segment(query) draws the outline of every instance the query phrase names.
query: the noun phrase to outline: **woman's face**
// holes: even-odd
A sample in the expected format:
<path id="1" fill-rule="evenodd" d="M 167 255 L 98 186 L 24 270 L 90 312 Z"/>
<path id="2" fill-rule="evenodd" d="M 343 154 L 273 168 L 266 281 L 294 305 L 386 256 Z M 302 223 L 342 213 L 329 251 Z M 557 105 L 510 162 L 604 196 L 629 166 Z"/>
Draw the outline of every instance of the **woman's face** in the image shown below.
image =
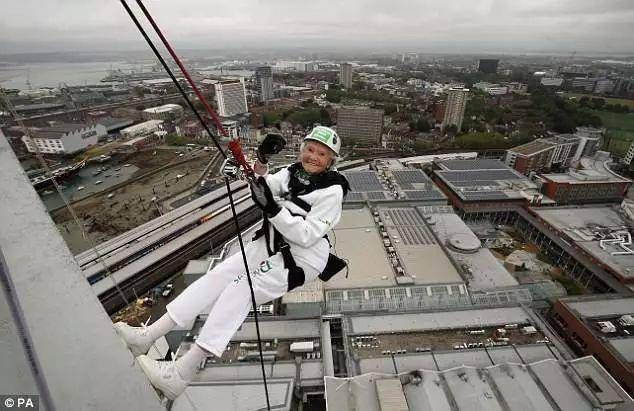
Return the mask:
<path id="1" fill-rule="evenodd" d="M 300 161 L 305 171 L 311 174 L 319 174 L 325 171 L 330 165 L 332 161 L 332 152 L 329 148 L 322 144 L 311 140 L 304 142 L 304 147 L 300 155 Z"/>

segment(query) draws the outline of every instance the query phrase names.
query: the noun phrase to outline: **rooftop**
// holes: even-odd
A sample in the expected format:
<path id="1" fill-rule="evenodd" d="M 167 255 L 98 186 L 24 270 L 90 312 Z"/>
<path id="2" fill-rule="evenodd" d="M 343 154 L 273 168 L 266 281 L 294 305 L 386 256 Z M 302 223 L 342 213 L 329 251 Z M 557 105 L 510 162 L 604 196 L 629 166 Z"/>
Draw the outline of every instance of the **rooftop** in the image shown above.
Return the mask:
<path id="1" fill-rule="evenodd" d="M 450 189 L 464 201 L 526 200 L 531 200 L 536 196 L 548 201 L 539 192 L 536 185 L 530 181 L 524 176 L 497 160 L 486 160 L 477 159 L 473 160 L 458 160 L 442 161 L 437 164 L 440 169 L 433 171 Z"/>
<path id="2" fill-rule="evenodd" d="M 630 235 L 628 227 L 633 223 L 613 206 L 595 206 L 593 207 L 564 207 L 536 208 L 532 211 L 553 227 L 566 235 L 567 239 L 583 249 L 602 263 L 606 265 L 621 277 L 627 280 L 634 279 L 634 253 L 629 252 L 630 248 L 627 244 Z"/>
<path id="3" fill-rule="evenodd" d="M 510 149 L 508 150 L 512 152 L 522 156 L 529 156 L 534 155 L 552 148 L 556 145 L 555 144 L 541 139 L 538 139 Z"/>
<path id="4" fill-rule="evenodd" d="M 580 160 L 583 169 L 577 170 L 570 169 L 568 173 L 556 174 L 543 174 L 540 176 L 549 180 L 562 183 L 568 183 L 572 184 L 579 183 L 587 183 L 591 182 L 595 183 L 614 182 L 630 182 L 632 181 L 619 175 L 612 171 L 609 166 L 611 162 L 610 160 L 601 160 L 585 157 Z"/>
<path id="5" fill-rule="evenodd" d="M 398 375 L 372 372 L 351 378 L 325 377 L 327 408 L 332 409 L 359 409 L 371 411 L 379 411 L 384 409 L 382 402 L 383 397 L 394 398 L 404 395 L 409 410 L 513 410 L 592 410 L 598 408 L 610 408 L 619 404 L 632 405 L 632 399 L 616 384 L 612 378 L 593 357 L 589 356 L 568 362 L 559 361 L 551 358 L 526 364 L 504 363 L 486 366 L 459 366 L 441 371 L 426 368 Z M 393 384 L 376 383 L 385 379 L 396 381 Z M 378 395 L 377 387 L 381 387 L 381 396 Z"/>
<path id="6" fill-rule="evenodd" d="M 432 204 L 441 204 L 446 203 L 446 197 L 433 183 L 429 177 L 421 170 L 405 167 L 399 160 L 392 159 L 388 160 L 377 160 L 375 164 L 376 170 L 347 171 L 341 172 L 347 177 L 351 187 L 351 191 L 345 199 L 345 203 L 362 203 L 367 201 L 374 202 L 424 202 Z"/>
<path id="7" fill-rule="evenodd" d="M 181 106 L 177 104 L 165 104 L 160 106 L 148 108 L 144 110 L 144 112 L 149 113 L 156 114 L 182 110 Z"/>
<path id="8" fill-rule="evenodd" d="M 344 209 L 341 220 L 333 231 L 332 239 L 336 253 L 349 260 L 349 270 L 348 277 L 337 275 L 324 284 L 324 288 L 341 288 L 383 286 L 394 285 L 394 271 L 388 261 L 381 238 L 369 209 L 364 208 L 360 209 Z"/>
<path id="9" fill-rule="evenodd" d="M 573 297 L 559 300 L 571 309 L 576 311 L 581 318 L 594 318 L 610 316 L 616 316 L 634 313 L 634 297 L 618 297 L 603 295 L 604 296 L 583 297 L 577 298 Z"/>
<path id="10" fill-rule="evenodd" d="M 530 317 L 522 307 L 503 307 L 501 308 L 483 308 L 461 309 L 450 311 L 395 314 L 373 315 L 361 315 L 349 317 L 349 335 L 356 335 L 401 332 L 430 331 L 473 328 L 478 329 L 488 327 L 503 326 L 509 324 L 522 324 L 530 322 Z"/>
<path id="11" fill-rule="evenodd" d="M 33 128 L 31 134 L 33 138 L 42 138 L 46 139 L 55 138 L 60 138 L 65 134 L 84 129 L 89 129 L 95 126 L 92 124 L 70 123 L 58 123 L 52 126 L 41 128 Z"/>
<path id="12" fill-rule="evenodd" d="M 211 403 L 216 409 L 242 411 L 250 411 L 261 408 L 266 402 L 261 380 L 256 377 L 251 381 L 233 381 L 229 380 L 212 382 L 195 382 L 187 386 L 185 394 L 178 397 L 171 406 L 171 411 L 189 411 L 199 409 L 207 409 Z M 287 411 L 291 410 L 294 382 L 294 378 L 276 379 L 267 379 L 267 384 L 271 409 L 282 411 Z"/>

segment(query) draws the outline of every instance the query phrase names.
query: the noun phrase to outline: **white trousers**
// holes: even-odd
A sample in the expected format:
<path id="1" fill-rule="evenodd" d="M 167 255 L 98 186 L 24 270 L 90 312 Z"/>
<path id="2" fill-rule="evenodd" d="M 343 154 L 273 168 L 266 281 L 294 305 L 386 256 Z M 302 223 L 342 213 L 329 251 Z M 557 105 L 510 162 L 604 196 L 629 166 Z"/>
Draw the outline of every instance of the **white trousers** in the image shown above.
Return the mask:
<path id="1" fill-rule="evenodd" d="M 250 291 L 241 253 L 237 252 L 224 260 L 188 287 L 166 307 L 169 314 L 179 326 L 184 327 L 191 323 L 199 314 L 208 313 L 208 317 L 200 332 L 196 341 L 201 347 L 220 357 L 229 341 L 246 318 L 252 306 Z M 279 253 L 269 258 L 263 238 L 245 246 L 256 301 L 258 305 L 271 301 L 284 295 L 288 287 L 288 270 L 284 267 L 283 258 Z M 302 267 L 305 271 L 307 283 L 318 275 L 311 267 Z"/>

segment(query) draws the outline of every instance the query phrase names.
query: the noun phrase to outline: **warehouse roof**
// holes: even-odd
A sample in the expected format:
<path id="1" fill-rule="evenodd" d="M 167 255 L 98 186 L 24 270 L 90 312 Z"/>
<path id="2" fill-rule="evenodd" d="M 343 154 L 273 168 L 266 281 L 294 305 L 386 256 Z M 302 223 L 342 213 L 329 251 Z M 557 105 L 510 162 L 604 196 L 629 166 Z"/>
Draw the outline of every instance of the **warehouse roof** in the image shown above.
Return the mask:
<path id="1" fill-rule="evenodd" d="M 533 362 L 527 365 L 515 363 L 498 364 L 484 367 L 460 366 L 441 371 L 422 369 L 399 374 L 369 373 L 350 378 L 325 377 L 326 399 L 328 409 L 361 409 L 365 411 L 379 411 L 383 409 L 377 387 L 381 387 L 381 395 L 396 398 L 404 394 L 409 410 L 472 410 L 476 409 L 497 410 L 590 410 L 618 405 L 632 406 L 632 400 L 599 364 L 594 357 L 588 356 L 565 363 L 552 359 Z M 377 380 L 398 380 L 400 384 L 377 384 Z M 388 389 L 394 392 L 383 392 Z"/>

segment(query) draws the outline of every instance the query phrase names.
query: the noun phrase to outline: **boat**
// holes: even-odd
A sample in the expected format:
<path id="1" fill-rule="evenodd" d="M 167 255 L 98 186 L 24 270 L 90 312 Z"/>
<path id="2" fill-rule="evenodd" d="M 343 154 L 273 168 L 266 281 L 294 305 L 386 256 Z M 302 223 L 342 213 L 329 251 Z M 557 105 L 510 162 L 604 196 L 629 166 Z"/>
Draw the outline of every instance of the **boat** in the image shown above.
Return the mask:
<path id="1" fill-rule="evenodd" d="M 132 164 L 124 164 L 123 167 L 128 167 L 132 166 Z"/>
<path id="2" fill-rule="evenodd" d="M 97 171 L 93 173 L 93 176 L 97 176 L 98 175 L 101 173 L 101 170 L 97 170 Z"/>
<path id="3" fill-rule="evenodd" d="M 107 178 L 111 176 L 110 174 L 105 174 L 104 177 Z"/>
<path id="4" fill-rule="evenodd" d="M 84 189 L 86 187 L 82 186 L 79 186 L 77 189 L 77 191 L 80 191 Z"/>
<path id="5" fill-rule="evenodd" d="M 48 195 L 53 194 L 53 191 L 49 190 L 45 190 L 41 193 L 44 195 Z"/>
<path id="6" fill-rule="evenodd" d="M 121 170 L 121 168 L 117 168 L 113 171 L 117 172 Z"/>
<path id="7" fill-rule="evenodd" d="M 98 185 L 103 183 L 103 181 L 102 180 L 98 180 L 93 184 Z"/>
<path id="8" fill-rule="evenodd" d="M 114 197 L 114 193 L 111 193 L 107 195 L 107 198 L 110 199 Z"/>

